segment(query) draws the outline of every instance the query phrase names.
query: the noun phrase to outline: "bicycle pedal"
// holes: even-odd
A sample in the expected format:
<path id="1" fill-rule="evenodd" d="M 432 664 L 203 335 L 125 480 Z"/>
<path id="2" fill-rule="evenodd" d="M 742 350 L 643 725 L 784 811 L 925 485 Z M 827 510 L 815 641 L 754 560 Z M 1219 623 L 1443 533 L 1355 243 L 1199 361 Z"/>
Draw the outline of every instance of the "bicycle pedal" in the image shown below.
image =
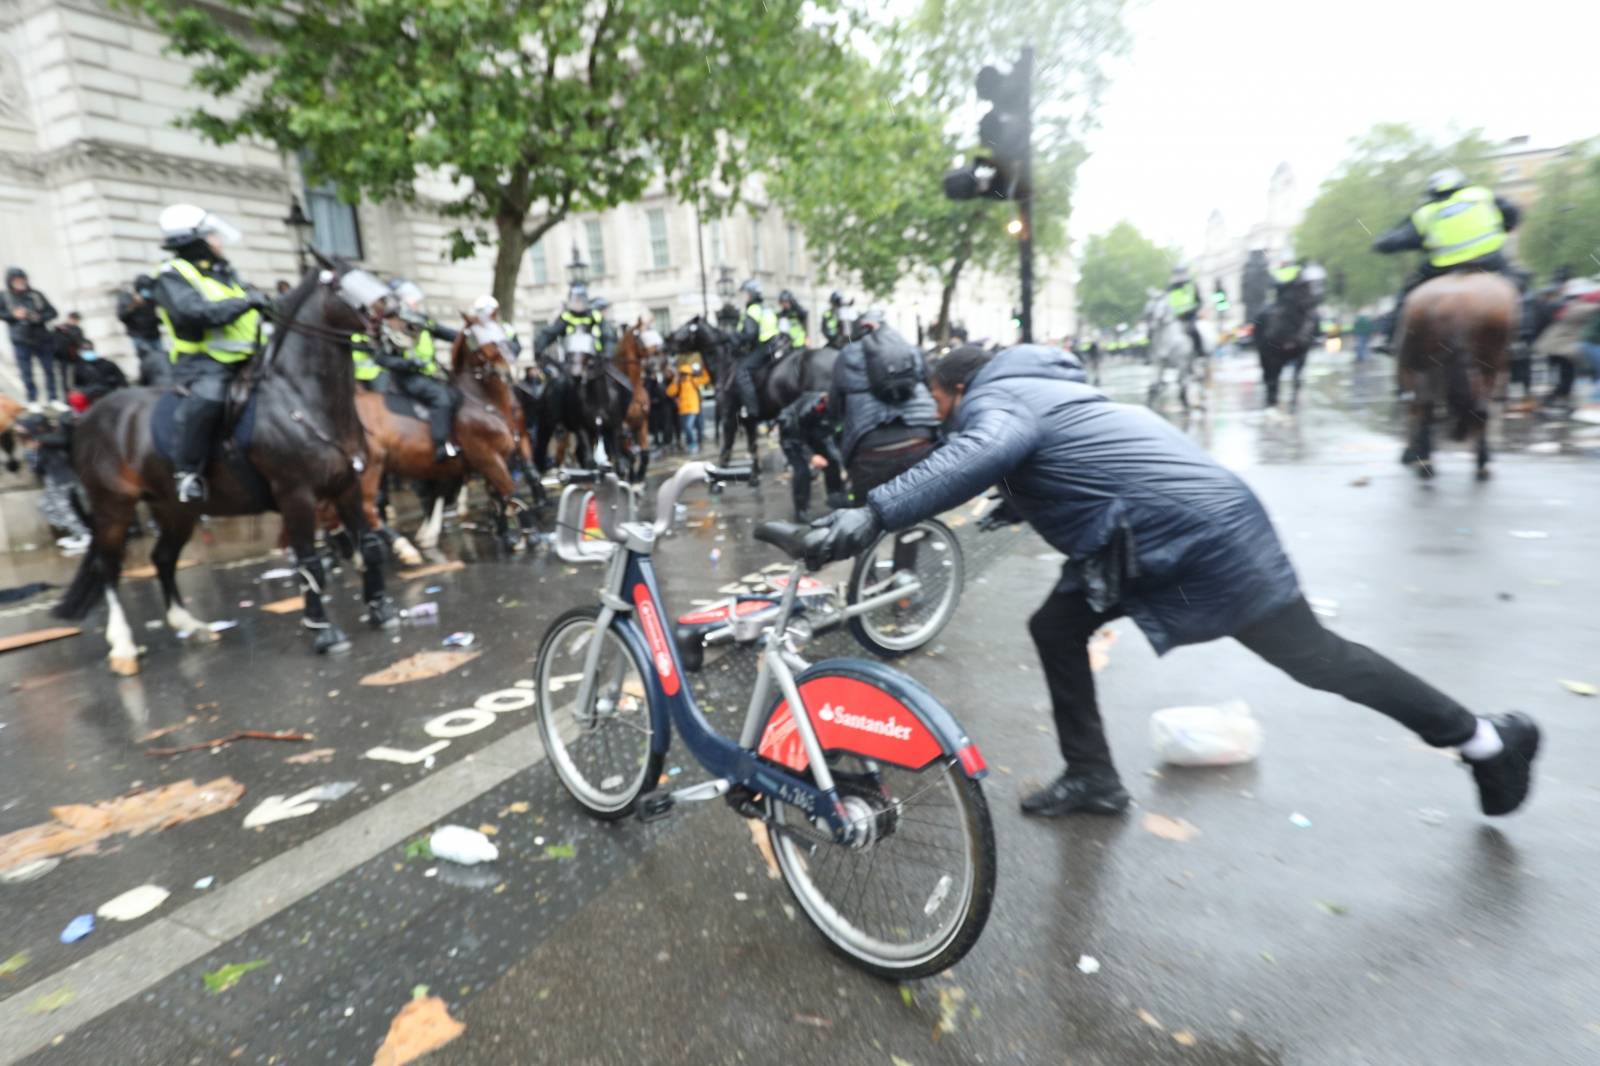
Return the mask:
<path id="1" fill-rule="evenodd" d="M 636 809 L 636 817 L 643 822 L 657 821 L 671 814 L 676 802 L 672 793 L 652 792 L 639 798 Z"/>

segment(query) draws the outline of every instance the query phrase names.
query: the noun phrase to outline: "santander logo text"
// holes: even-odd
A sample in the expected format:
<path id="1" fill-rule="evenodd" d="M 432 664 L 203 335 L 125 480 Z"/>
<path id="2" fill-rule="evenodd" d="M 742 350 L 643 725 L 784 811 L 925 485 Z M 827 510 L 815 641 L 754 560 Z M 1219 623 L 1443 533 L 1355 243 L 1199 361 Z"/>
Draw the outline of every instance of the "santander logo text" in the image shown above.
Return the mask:
<path id="1" fill-rule="evenodd" d="M 881 719 L 859 714 L 852 714 L 841 707 L 826 704 L 816 713 L 819 719 L 845 728 L 862 731 L 903 741 L 911 739 L 912 726 L 899 724 L 893 715 L 886 719 Z"/>

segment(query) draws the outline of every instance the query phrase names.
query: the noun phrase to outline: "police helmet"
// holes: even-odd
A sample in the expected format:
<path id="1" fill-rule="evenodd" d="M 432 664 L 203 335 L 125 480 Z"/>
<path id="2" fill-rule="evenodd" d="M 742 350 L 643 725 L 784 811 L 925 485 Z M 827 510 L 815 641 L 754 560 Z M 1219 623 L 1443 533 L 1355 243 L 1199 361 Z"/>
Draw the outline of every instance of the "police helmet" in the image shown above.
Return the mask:
<path id="1" fill-rule="evenodd" d="M 1429 177 L 1426 187 L 1426 192 L 1430 197 L 1435 198 L 1446 196 L 1464 187 L 1467 183 L 1466 176 L 1456 167 L 1447 167 L 1437 171 Z"/>
<path id="2" fill-rule="evenodd" d="M 753 278 L 747 280 L 741 284 L 739 291 L 747 295 L 750 299 L 746 302 L 759 302 L 763 300 L 764 296 L 762 287 L 759 281 Z"/>
<path id="3" fill-rule="evenodd" d="M 158 223 L 162 236 L 162 247 L 169 249 L 178 249 L 214 235 L 227 244 L 234 244 L 242 240 L 242 235 L 235 227 L 203 208 L 190 204 L 173 204 L 164 209 L 159 216 Z"/>

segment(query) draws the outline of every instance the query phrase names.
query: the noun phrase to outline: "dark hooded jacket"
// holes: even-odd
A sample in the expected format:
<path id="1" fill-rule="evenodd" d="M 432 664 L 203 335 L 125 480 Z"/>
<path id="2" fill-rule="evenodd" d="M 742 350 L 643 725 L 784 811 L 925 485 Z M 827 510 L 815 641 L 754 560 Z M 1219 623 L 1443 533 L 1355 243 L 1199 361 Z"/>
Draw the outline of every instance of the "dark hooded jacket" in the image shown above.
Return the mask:
<path id="1" fill-rule="evenodd" d="M 12 343 L 45 348 L 53 352 L 54 344 L 46 325 L 57 317 L 58 312 L 44 295 L 30 286 L 19 292 L 12 290 L 11 284 L 14 278 L 27 278 L 26 272 L 16 266 L 6 270 L 4 294 L 0 296 L 0 310 L 4 315 Z M 27 318 L 19 319 L 14 313 L 19 306 L 27 311 Z"/>
<path id="2" fill-rule="evenodd" d="M 842 451 L 847 463 L 852 459 L 863 438 L 876 429 L 896 423 L 912 428 L 936 428 L 939 423 L 936 407 L 925 385 L 919 384 L 909 399 L 902 403 L 888 404 L 872 392 L 868 376 L 866 351 L 862 339 L 846 344 L 834 365 L 828 407 L 833 417 L 842 421 Z M 909 342 L 887 325 L 878 329 L 878 340 L 888 344 L 909 346 Z M 924 359 L 922 377 L 926 379 L 926 365 Z"/>
<path id="3" fill-rule="evenodd" d="M 1296 576 L 1259 501 L 1241 479 L 1218 464 L 1194 442 L 1145 408 L 1118 404 L 1077 380 L 1082 375 L 1064 352 L 1026 344 L 1001 353 L 974 378 L 947 426 L 948 441 L 916 466 L 869 493 L 870 504 L 889 530 L 899 530 L 956 506 L 997 484 L 1036 531 L 1069 558 L 1062 585 L 1090 593 L 1106 558 L 1116 560 L 1120 589 L 1112 603 L 1136 621 L 1158 652 L 1234 634 L 1292 602 L 1300 594 Z"/>

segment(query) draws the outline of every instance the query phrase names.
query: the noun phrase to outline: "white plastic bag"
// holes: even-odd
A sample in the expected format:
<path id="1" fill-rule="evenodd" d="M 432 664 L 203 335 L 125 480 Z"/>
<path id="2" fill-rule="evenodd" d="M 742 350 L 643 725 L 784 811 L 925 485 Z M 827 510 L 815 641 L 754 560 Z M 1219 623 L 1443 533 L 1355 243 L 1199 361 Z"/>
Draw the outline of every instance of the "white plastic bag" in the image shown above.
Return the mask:
<path id="1" fill-rule="evenodd" d="M 1259 754 L 1262 743 L 1262 728 L 1244 701 L 1234 700 L 1215 706 L 1190 706 L 1167 708 L 1153 713 L 1150 722 L 1151 742 L 1161 762 L 1183 766 L 1218 766 L 1252 762 Z"/>
<path id="2" fill-rule="evenodd" d="M 481 832 L 456 825 L 445 825 L 434 831 L 429 840 L 429 847 L 436 858 L 468 866 L 497 860 L 499 856 L 498 848 Z"/>

